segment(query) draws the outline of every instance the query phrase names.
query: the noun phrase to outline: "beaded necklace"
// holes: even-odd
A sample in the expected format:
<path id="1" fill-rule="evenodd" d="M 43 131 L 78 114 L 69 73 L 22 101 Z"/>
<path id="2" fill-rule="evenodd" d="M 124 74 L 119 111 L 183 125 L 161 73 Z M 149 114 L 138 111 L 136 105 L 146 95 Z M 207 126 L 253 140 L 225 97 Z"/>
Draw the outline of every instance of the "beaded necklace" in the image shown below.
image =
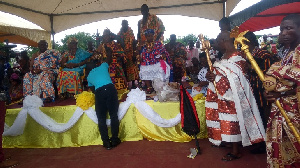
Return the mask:
<path id="1" fill-rule="evenodd" d="M 291 55 L 287 58 L 288 54 L 290 50 L 290 48 L 286 49 L 285 49 L 283 53 L 282 62 L 281 60 L 281 65 L 287 65 L 290 59 L 292 58 L 293 54 L 289 54 Z"/>
<path id="2" fill-rule="evenodd" d="M 154 44 L 154 42 L 146 42 L 147 51 L 149 52 L 152 51 Z"/>

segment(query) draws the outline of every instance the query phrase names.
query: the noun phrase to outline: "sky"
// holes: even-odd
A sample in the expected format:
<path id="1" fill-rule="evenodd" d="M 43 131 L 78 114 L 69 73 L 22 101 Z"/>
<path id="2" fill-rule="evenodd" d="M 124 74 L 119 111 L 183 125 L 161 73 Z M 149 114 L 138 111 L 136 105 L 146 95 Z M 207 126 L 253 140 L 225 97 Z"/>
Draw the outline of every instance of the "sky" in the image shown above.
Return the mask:
<path id="1" fill-rule="evenodd" d="M 169 38 L 171 34 L 176 34 L 177 38 L 181 36 L 185 36 L 189 34 L 193 34 L 197 36 L 201 33 L 209 38 L 216 38 L 220 31 L 218 21 L 210 20 L 196 17 L 192 17 L 177 15 L 157 15 L 163 22 L 166 30 L 164 33 L 164 39 Z M 138 16 L 123 17 L 112 19 L 95 22 L 81 26 L 66 30 L 55 35 L 55 41 L 59 41 L 65 37 L 65 35 L 75 34 L 76 33 L 83 30 L 88 33 L 92 34 L 98 33 L 102 34 L 104 29 L 109 28 L 113 33 L 117 34 L 121 27 L 121 23 L 124 19 L 128 20 L 129 25 L 133 30 L 136 37 L 138 29 L 137 25 L 138 21 L 142 18 L 142 14 Z M 237 5 L 230 15 L 234 14 L 241 11 L 246 8 L 262 0 L 241 0 Z M 279 34 L 279 27 L 274 27 L 276 28 L 267 29 L 260 31 L 255 32 L 256 35 L 271 34 L 276 35 L 274 34 Z"/>
<path id="2" fill-rule="evenodd" d="M 168 38 L 172 34 L 176 34 L 178 38 L 189 34 L 193 34 L 197 36 L 201 33 L 209 38 L 216 38 L 220 31 L 218 25 L 218 21 L 216 21 L 195 17 L 191 17 L 176 15 L 157 15 L 162 20 L 166 30 L 164 33 L 164 39 Z M 98 32 L 102 35 L 104 29 L 108 28 L 114 33 L 118 33 L 121 27 L 121 23 L 124 19 L 128 20 L 129 26 L 132 28 L 135 35 L 137 34 L 137 26 L 138 20 L 142 19 L 142 15 L 138 15 L 140 16 L 123 17 L 95 22 L 87 24 L 70 29 L 63 31 L 59 33 L 55 34 L 55 41 L 59 42 L 67 35 L 75 34 L 75 33 L 83 31 L 87 33 L 94 34 Z M 232 15 L 262 0 L 241 0 L 234 9 L 231 14 Z M 255 35 L 272 34 L 274 35 L 279 33 L 279 27 L 274 27 L 276 28 L 267 29 L 253 33 L 257 34 Z M 21 25 L 34 24 L 23 19 Z M 3 18 L 6 18 L 1 16 L 2 12 L 0 10 L 0 22 L 4 22 Z M 24 45 L 18 45 L 17 50 L 21 49 Z M 35 25 L 37 29 L 40 26 Z"/>

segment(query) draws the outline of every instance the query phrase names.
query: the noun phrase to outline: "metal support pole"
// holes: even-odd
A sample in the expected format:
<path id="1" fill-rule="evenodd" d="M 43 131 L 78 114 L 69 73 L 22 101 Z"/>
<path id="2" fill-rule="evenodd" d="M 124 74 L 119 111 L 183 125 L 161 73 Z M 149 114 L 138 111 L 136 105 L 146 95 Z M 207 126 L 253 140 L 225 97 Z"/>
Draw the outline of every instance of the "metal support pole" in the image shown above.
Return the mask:
<path id="1" fill-rule="evenodd" d="M 223 0 L 223 17 L 226 17 L 226 0 Z"/>
<path id="2" fill-rule="evenodd" d="M 55 49 L 55 43 L 54 36 L 55 34 L 53 26 L 53 16 L 51 13 L 50 17 L 51 29 L 52 40 L 53 38 L 52 43 L 52 49 Z"/>

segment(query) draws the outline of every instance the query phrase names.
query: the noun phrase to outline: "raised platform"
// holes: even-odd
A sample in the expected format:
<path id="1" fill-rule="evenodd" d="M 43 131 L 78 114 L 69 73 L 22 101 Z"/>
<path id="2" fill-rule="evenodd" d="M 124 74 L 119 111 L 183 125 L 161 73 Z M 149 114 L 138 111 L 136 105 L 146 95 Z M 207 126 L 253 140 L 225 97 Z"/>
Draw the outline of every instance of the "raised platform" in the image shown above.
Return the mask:
<path id="1" fill-rule="evenodd" d="M 71 128 L 64 132 L 60 133 L 51 132 L 43 127 L 38 123 L 28 114 L 23 134 L 16 136 L 3 136 L 3 147 L 8 148 L 55 148 L 80 146 L 97 145 L 102 144 L 97 124 L 84 113 L 79 119 Z M 131 104 L 126 113 L 120 122 L 120 131 L 119 136 L 122 141 L 137 141 L 145 139 L 159 141 L 189 142 L 193 138 L 189 136 L 182 131 L 180 123 L 171 127 L 160 127 L 154 124 L 140 113 L 140 112 L 134 104 Z M 75 105 L 75 100 L 63 100 L 65 101 L 46 104 L 47 107 L 41 107 L 38 109 L 58 123 L 67 123 L 73 115 L 78 107 Z M 146 103 L 162 118 L 168 120 L 176 117 L 179 113 L 179 102 L 168 102 L 162 103 L 151 100 L 147 100 Z M 199 100 L 195 102 L 201 125 L 201 131 L 198 135 L 198 138 L 207 138 L 207 133 L 205 121 L 205 111 L 204 100 Z M 13 105 L 7 110 L 6 119 L 6 123 L 9 127 L 13 124 L 18 114 L 21 110 L 20 105 Z M 69 104 L 63 106 L 61 104 Z"/>

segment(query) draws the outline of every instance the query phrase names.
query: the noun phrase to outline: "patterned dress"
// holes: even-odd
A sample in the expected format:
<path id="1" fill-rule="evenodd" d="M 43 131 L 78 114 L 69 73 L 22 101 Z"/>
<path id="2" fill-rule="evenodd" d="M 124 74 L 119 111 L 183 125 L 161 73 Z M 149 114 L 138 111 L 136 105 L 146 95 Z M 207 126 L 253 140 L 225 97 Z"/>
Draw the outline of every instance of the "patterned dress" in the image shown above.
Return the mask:
<path id="1" fill-rule="evenodd" d="M 185 61 L 187 58 L 187 53 L 183 44 L 179 42 L 175 42 L 175 44 L 173 44 L 169 43 L 165 45 L 165 47 L 170 56 L 171 62 L 172 60 L 173 70 L 173 78 L 175 82 L 181 82 L 182 77 L 186 74 L 186 70 L 185 65 L 186 65 Z"/>
<path id="2" fill-rule="evenodd" d="M 120 44 L 119 44 L 114 41 L 112 41 L 105 44 L 103 44 L 103 43 L 99 45 L 98 50 L 100 52 L 101 56 L 102 62 L 106 60 L 107 57 L 106 54 L 104 46 L 106 45 L 106 46 L 111 48 L 113 53 L 112 54 L 112 62 L 109 66 L 109 71 L 112 81 L 115 86 L 117 90 L 124 89 L 126 88 L 126 84 L 123 82 L 126 82 L 122 79 L 125 78 L 125 75 L 123 67 L 124 63 L 126 65 L 127 60 L 123 50 Z"/>
<path id="3" fill-rule="evenodd" d="M 154 37 L 155 41 L 158 35 L 158 34 L 163 33 L 165 30 L 165 28 L 162 21 L 155 15 L 149 14 L 147 19 L 146 24 L 143 24 L 143 19 L 142 19 L 138 22 L 138 26 L 140 31 L 139 31 L 140 33 L 138 39 L 139 40 L 142 42 L 146 41 L 146 37 L 144 33 L 146 29 L 153 29 L 154 31 Z"/>
<path id="4" fill-rule="evenodd" d="M 243 146 L 246 146 L 263 141 L 265 136 L 265 132 L 253 93 L 248 91 L 251 90 L 249 83 L 243 73 L 244 71 L 244 66 L 246 62 L 242 57 L 235 55 L 231 57 L 214 63 L 216 77 L 215 80 L 217 89 L 210 81 L 207 91 L 207 95 L 205 104 L 206 110 L 206 120 L 208 131 L 209 141 L 216 145 L 220 145 L 222 141 L 229 142 L 242 142 Z"/>
<path id="5" fill-rule="evenodd" d="M 66 93 L 67 92 L 73 94 L 78 94 L 82 92 L 82 85 L 81 76 L 83 76 L 83 70 L 85 67 L 85 65 L 82 66 L 70 69 L 68 68 L 63 68 L 62 71 L 59 72 L 57 79 L 58 94 Z M 88 52 L 78 48 L 76 52 L 75 56 L 70 54 L 69 52 L 65 52 L 62 57 L 67 57 L 68 59 L 67 63 L 79 63 L 85 60 L 91 56 L 92 54 Z"/>
<path id="6" fill-rule="evenodd" d="M 42 70 L 42 72 L 38 74 L 33 74 L 30 72 L 26 73 L 23 79 L 23 93 L 25 98 L 28 95 L 37 95 L 39 98 L 42 93 L 42 97 L 44 101 L 47 98 L 51 98 L 54 102 L 55 96 L 55 91 L 53 85 L 53 83 L 57 75 L 59 67 L 59 63 L 61 59 L 61 55 L 58 51 L 54 50 L 47 50 L 34 59 L 33 69 L 38 69 Z"/>
<path id="7" fill-rule="evenodd" d="M 296 167 L 300 165 L 300 146 L 292 132 L 289 128 L 284 118 L 280 112 L 277 106 L 273 103 L 267 127 L 266 135 L 267 135 L 266 141 L 267 147 L 267 162 L 269 168 L 273 168 Z M 284 92 L 298 87 L 297 95 L 292 95 L 281 97 L 279 100 L 288 117 L 293 124 L 298 134 L 300 130 L 300 116 L 298 102 L 299 104 L 299 99 L 300 69 L 299 63 L 300 49 L 300 44 L 294 51 L 293 51 L 284 56 L 281 62 L 274 63 L 266 74 L 276 79 L 274 91 L 279 92 Z"/>
<path id="8" fill-rule="evenodd" d="M 134 52 L 133 49 L 133 43 L 135 39 L 132 29 L 129 26 L 127 32 L 122 31 L 122 28 L 118 34 L 120 37 L 121 42 L 124 46 L 123 49 L 126 56 L 126 70 L 125 68 L 126 73 L 127 81 L 133 81 L 138 79 L 138 71 L 137 66 L 133 61 Z"/>
<path id="9" fill-rule="evenodd" d="M 140 68 L 140 79 L 143 80 L 152 80 L 156 78 L 158 78 L 164 81 L 170 78 L 170 71 L 172 67 L 171 61 L 168 53 L 161 42 L 157 41 L 152 45 L 145 45 L 143 46 L 141 52 L 142 60 Z M 161 58 L 163 54 L 165 54 L 165 58 Z"/>

